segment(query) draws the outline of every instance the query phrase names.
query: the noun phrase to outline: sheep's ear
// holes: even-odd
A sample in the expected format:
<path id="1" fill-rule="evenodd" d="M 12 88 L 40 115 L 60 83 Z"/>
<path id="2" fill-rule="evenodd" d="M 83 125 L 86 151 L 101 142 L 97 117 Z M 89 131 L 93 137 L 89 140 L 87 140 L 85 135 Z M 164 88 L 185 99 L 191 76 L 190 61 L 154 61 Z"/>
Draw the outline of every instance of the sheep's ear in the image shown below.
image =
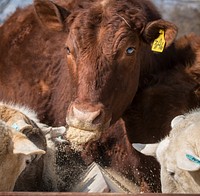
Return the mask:
<path id="1" fill-rule="evenodd" d="M 196 171 L 200 169 L 200 157 L 197 156 L 191 151 L 187 153 L 183 152 L 180 153 L 176 155 L 177 165 L 180 169 L 188 171 Z"/>
<path id="2" fill-rule="evenodd" d="M 45 151 L 40 149 L 34 144 L 23 134 L 19 132 L 15 132 L 17 133 L 14 133 L 12 138 L 13 146 L 13 153 L 16 154 L 32 155 L 35 154 L 45 154 Z"/>
<path id="3" fill-rule="evenodd" d="M 142 147 L 140 143 L 139 145 L 137 144 L 132 144 L 133 147 L 137 150 L 143 154 L 157 158 L 158 161 L 160 162 L 162 158 L 163 155 L 168 147 L 170 142 L 169 137 L 164 138 L 161 142 L 152 144 L 143 144 L 143 145 Z"/>
<path id="4" fill-rule="evenodd" d="M 185 116 L 184 118 L 184 115 L 178 115 L 180 116 L 176 116 L 171 122 L 171 128 L 175 128 L 173 127 L 177 125 L 183 120 L 184 120 Z"/>
<path id="5" fill-rule="evenodd" d="M 133 143 L 132 145 L 134 149 L 135 149 L 143 154 L 156 157 L 156 151 L 159 144 L 160 143 L 150 144 L 145 144 Z"/>
<path id="6" fill-rule="evenodd" d="M 148 23 L 143 32 L 143 36 L 146 41 L 151 44 L 153 44 L 156 39 L 158 39 L 157 44 L 158 47 L 161 46 L 162 42 L 164 41 L 163 47 L 162 49 L 166 48 L 171 45 L 174 41 L 177 35 L 178 29 L 173 23 L 161 19 L 159 20 L 158 20 Z M 164 36 L 164 38 L 159 38 L 160 36 Z"/>
<path id="7" fill-rule="evenodd" d="M 159 144 L 156 151 L 156 157 L 159 162 L 161 162 L 163 155 L 164 154 L 165 154 L 169 146 L 170 142 L 169 136 L 168 136 L 164 138 Z"/>
<path id="8" fill-rule="evenodd" d="M 39 19 L 41 23 L 49 29 L 51 30 L 60 31 L 64 30 L 64 26 L 65 26 L 64 22 L 67 17 L 70 13 L 70 12 L 63 7 L 57 5 L 51 1 L 49 0 L 35 0 L 34 3 L 35 12 Z"/>

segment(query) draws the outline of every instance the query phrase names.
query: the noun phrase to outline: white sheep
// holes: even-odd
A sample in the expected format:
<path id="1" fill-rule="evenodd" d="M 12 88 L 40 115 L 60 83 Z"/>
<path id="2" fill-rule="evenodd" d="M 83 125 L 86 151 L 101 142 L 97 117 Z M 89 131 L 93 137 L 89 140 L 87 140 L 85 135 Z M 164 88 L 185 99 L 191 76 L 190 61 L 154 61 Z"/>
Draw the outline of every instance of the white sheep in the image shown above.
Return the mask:
<path id="1" fill-rule="evenodd" d="M 14 187 L 15 183 L 17 179 L 21 173 L 26 167 L 28 165 L 29 165 L 36 155 L 44 154 L 45 152 L 46 151 L 40 149 L 35 145 L 23 134 L 19 132 L 17 132 L 10 127 L 6 125 L 6 123 L 0 120 L 0 191 L 12 191 Z"/>
<path id="2" fill-rule="evenodd" d="M 159 162 L 161 167 L 161 177 L 162 193 L 200 193 L 200 109 L 196 109 L 184 115 L 177 116 L 172 120 L 171 125 L 172 128 L 170 134 L 160 142 L 156 144 L 148 144 L 141 150 L 140 150 L 143 154 L 155 156 Z M 137 148 L 136 144 L 132 145 Z"/>
<path id="3" fill-rule="evenodd" d="M 55 164 L 55 142 L 62 142 L 62 140 L 56 138 L 65 133 L 66 129 L 65 127 L 50 127 L 44 124 L 40 123 L 35 112 L 29 108 L 19 105 L 8 103 L 0 102 L 0 140 L 2 140 L 0 143 L 0 179 L 0 187 L 0 191 L 12 191 L 13 189 L 19 191 L 28 191 L 33 190 L 40 191 L 44 189 L 47 191 L 57 191 L 58 176 L 56 175 Z M 46 151 L 46 155 L 35 158 L 35 154 L 44 154 Z M 18 147 L 18 151 L 16 151 L 15 146 Z M 29 163 L 29 167 L 26 167 L 27 163 Z M 41 182 L 35 182 L 39 180 Z M 5 178 L 1 178 L 3 176 Z"/>

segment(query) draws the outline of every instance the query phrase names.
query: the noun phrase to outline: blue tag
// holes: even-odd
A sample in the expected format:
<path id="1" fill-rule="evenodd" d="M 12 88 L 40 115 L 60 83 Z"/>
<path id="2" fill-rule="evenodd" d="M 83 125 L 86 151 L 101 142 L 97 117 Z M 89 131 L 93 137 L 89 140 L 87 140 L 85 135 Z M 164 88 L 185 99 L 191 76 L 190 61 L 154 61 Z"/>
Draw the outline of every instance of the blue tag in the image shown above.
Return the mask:
<path id="1" fill-rule="evenodd" d="M 189 154 L 186 154 L 186 157 L 191 161 L 200 165 L 200 160 Z"/>
<path id="2" fill-rule="evenodd" d="M 20 130 L 17 124 L 15 122 L 11 127 L 18 131 Z"/>

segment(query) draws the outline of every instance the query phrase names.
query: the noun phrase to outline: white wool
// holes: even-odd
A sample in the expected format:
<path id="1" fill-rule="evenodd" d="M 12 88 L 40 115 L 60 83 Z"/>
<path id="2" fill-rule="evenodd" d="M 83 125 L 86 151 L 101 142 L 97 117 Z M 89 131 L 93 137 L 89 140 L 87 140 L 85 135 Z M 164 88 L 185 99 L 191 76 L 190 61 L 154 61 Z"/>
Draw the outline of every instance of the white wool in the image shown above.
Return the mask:
<path id="1" fill-rule="evenodd" d="M 5 106 L 12 109 L 16 110 L 22 113 L 37 124 L 42 130 L 43 127 L 47 127 L 48 126 L 44 124 L 39 121 L 37 114 L 35 111 L 27 106 L 21 104 L 17 104 L 12 102 L 6 102 L 0 101 L 0 105 Z"/>
<path id="2" fill-rule="evenodd" d="M 11 138 L 9 130 L 6 125 L 1 119 L 0 121 L 0 155 L 2 155 L 6 153 L 7 147 L 11 140 Z"/>
<path id="3" fill-rule="evenodd" d="M 180 117 L 180 119 L 176 117 L 178 120 L 173 127 L 169 135 L 166 139 L 162 141 L 158 147 L 156 155 L 159 162 L 161 166 L 161 177 L 162 189 L 163 193 L 200 193 L 200 165 L 186 158 L 187 153 L 188 154 L 198 159 L 200 159 L 200 115 L 200 111 L 198 108 L 197 110 L 193 110 L 185 115 Z M 168 145 L 164 147 L 164 141 L 168 141 Z"/>
<path id="4" fill-rule="evenodd" d="M 5 106 L 12 109 L 17 110 L 22 113 L 28 117 L 36 123 L 38 123 L 39 122 L 36 112 L 28 107 L 24 105 L 17 104 L 12 102 L 2 102 L 1 100 L 0 105 Z"/>

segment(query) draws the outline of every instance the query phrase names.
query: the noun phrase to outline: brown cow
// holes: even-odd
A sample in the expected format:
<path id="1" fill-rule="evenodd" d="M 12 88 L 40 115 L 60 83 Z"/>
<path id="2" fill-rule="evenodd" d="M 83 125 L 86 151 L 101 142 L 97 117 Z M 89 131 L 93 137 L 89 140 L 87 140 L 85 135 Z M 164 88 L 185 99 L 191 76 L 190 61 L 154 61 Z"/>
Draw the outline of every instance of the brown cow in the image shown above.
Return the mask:
<path id="1" fill-rule="evenodd" d="M 146 1 L 133 0 L 131 1 L 101 1 L 92 4 L 89 8 L 85 9 L 81 8 L 71 13 L 63 7 L 61 7 L 47 0 L 43 1 L 36 0 L 35 3 L 35 11 L 33 5 L 23 10 L 19 10 L 5 22 L 0 31 L 1 47 L 1 54 L 0 67 L 2 75 L 0 84 L 2 89 L 0 96 L 3 99 L 26 103 L 38 112 L 40 119 L 48 124 L 52 124 L 57 125 L 65 123 L 66 112 L 68 107 L 67 121 L 69 125 L 78 128 L 88 130 L 103 130 L 115 122 L 120 117 L 132 100 L 137 89 L 140 66 L 140 58 L 141 44 L 145 39 L 149 42 L 153 41 L 159 34 L 159 29 L 165 29 L 167 45 L 171 43 L 176 33 L 176 28 L 170 23 L 160 20 L 160 16 L 152 5 Z M 76 117 L 72 109 L 78 110 Z M 91 122 L 85 121 L 89 115 Z"/>
<path id="2" fill-rule="evenodd" d="M 66 2 L 62 1 L 56 1 L 56 4 L 48 0 L 35 0 L 34 6 L 30 6 L 21 10 L 20 9 L 8 19 L 0 29 L 0 52 L 1 56 L 0 61 L 0 100 L 12 101 L 25 104 L 34 109 L 38 114 L 41 121 L 47 124 L 57 126 L 64 125 L 67 115 L 67 123 L 72 127 L 85 130 L 102 132 L 115 123 L 120 118 L 132 101 L 137 90 L 140 71 L 151 70 L 149 63 L 150 44 L 159 36 L 159 31 L 164 30 L 165 34 L 166 46 L 168 47 L 175 38 L 177 29 L 174 25 L 161 19 L 160 15 L 152 4 L 146 0 L 123 0 L 119 1 L 111 0 L 105 0 L 94 2 L 86 1 L 86 3 L 77 0 L 75 4 L 70 4 L 70 11 L 66 6 Z M 118 122 L 120 127 L 119 130 L 124 131 L 124 127 Z M 127 151 L 122 143 L 122 150 Z M 138 168 L 132 163 L 134 168 Z M 164 68 L 165 63 L 161 64 Z M 142 55 L 147 54 L 145 58 Z M 139 164 L 139 158 L 137 164 Z"/>

